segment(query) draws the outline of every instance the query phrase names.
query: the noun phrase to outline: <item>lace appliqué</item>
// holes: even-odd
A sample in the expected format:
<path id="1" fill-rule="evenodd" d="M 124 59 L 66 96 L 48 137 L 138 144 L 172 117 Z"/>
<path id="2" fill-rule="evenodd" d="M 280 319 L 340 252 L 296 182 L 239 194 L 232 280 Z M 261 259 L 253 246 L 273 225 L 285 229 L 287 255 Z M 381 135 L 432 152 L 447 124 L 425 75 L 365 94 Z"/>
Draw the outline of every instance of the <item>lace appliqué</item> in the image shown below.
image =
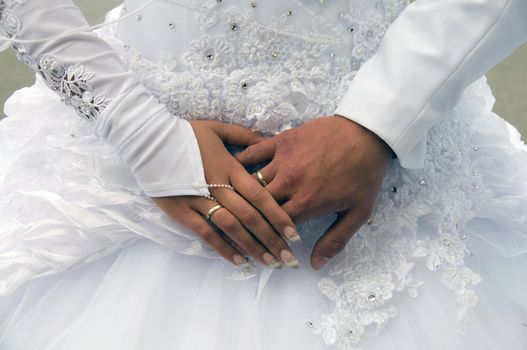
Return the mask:
<path id="1" fill-rule="evenodd" d="M 326 40 L 328 35 L 310 19 L 312 15 L 301 6 L 292 8 L 293 17 L 301 12 L 309 29 L 298 31 L 301 35 L 289 35 L 295 28 L 289 22 L 287 10 L 281 18 L 267 18 L 264 26 L 252 25 L 251 9 L 244 12 L 215 1 L 209 2 L 210 11 L 196 11 L 196 23 L 204 35 L 189 45 L 185 54 L 178 58 L 164 56 L 157 64 L 145 59 L 129 45 L 116 43 L 125 63 L 173 114 L 188 119 L 215 119 L 249 127 L 268 133 L 276 133 L 301 124 L 312 118 L 332 113 L 361 65 L 375 53 L 385 31 L 406 5 L 405 0 L 388 0 L 377 2 L 366 0 L 352 0 L 346 11 L 335 14 L 336 44 Z M 476 305 L 477 299 L 473 286 L 479 283 L 480 277 L 466 266 L 468 237 L 463 234 L 463 228 L 485 196 L 479 175 L 472 173 L 472 158 L 476 153 L 467 134 L 473 115 L 461 115 L 438 124 L 429 134 L 428 143 L 429 154 L 424 169 L 420 171 L 405 170 L 394 164 L 388 172 L 370 224 L 361 229 L 339 257 L 330 263 L 328 276 L 319 281 L 320 290 L 332 303 L 331 311 L 314 320 L 306 320 L 307 327 L 322 336 L 327 345 L 337 345 L 343 349 L 356 349 L 367 334 L 386 325 L 398 312 L 392 299 L 395 295 L 404 293 L 411 297 L 417 297 L 426 280 L 435 278 L 453 292 L 459 305 L 458 323 L 461 332 L 470 309 Z M 309 41 L 302 38 L 306 30 L 311 33 Z M 307 231 L 323 232 L 324 227 Z"/>
<path id="2" fill-rule="evenodd" d="M 87 82 L 94 77 L 94 74 L 85 70 L 84 66 L 78 65 L 67 67 L 58 59 L 49 55 L 43 55 L 36 61 L 32 56 L 28 54 L 23 44 L 14 42 L 12 45 L 18 59 L 25 64 L 42 75 L 47 85 L 58 94 L 63 102 L 74 107 L 77 114 L 86 119 L 91 121 L 96 120 L 107 106 L 107 102 L 105 96 L 101 94 L 94 94 L 94 88 Z M 21 21 L 17 15 L 8 8 L 12 5 L 25 3 L 27 0 L 5 0 L 0 2 L 0 22 L 5 33 L 12 38 L 18 38 L 22 25 Z"/>
<path id="3" fill-rule="evenodd" d="M 95 95 L 93 92 L 93 87 L 87 82 L 94 77 L 94 74 L 85 70 L 84 66 L 79 65 L 67 67 L 55 57 L 48 55 L 42 55 L 38 62 L 38 70 L 41 74 L 49 87 L 59 94 L 63 102 L 74 107 L 78 115 L 90 120 L 96 120 L 107 105 L 106 99 L 104 95 Z"/>
<path id="4" fill-rule="evenodd" d="M 453 292 L 459 307 L 457 317 L 457 328 L 460 333 L 465 332 L 470 309 L 477 305 L 478 297 L 473 287 L 481 282 L 481 277 L 465 265 L 471 256 L 467 248 L 468 236 L 463 232 L 467 223 L 478 209 L 479 203 L 485 202 L 486 193 L 480 178 L 472 169 L 477 161 L 478 149 L 473 145 L 469 132 L 471 123 L 480 113 L 485 113 L 477 97 L 472 97 L 470 89 L 465 96 L 462 111 L 458 108 L 450 119 L 441 122 L 428 133 L 428 152 L 424 169 L 417 171 L 405 170 L 393 164 L 388 171 L 370 223 L 359 231 L 340 255 L 329 264 L 329 276 L 319 282 L 320 290 L 335 304 L 330 313 L 324 314 L 316 321 L 308 321 L 308 327 L 322 335 L 327 344 L 335 344 L 344 349 L 360 349 L 360 341 L 369 327 L 375 325 L 378 330 L 398 313 L 392 302 L 392 295 L 404 292 L 411 297 L 416 297 L 425 280 L 443 285 Z"/>
<path id="5" fill-rule="evenodd" d="M 176 116 L 188 119 L 215 119 L 256 129 L 264 133 L 273 134 L 299 125 L 320 115 L 329 115 L 334 111 L 360 66 L 373 55 L 389 24 L 395 17 L 393 12 L 404 8 L 404 1 L 392 0 L 377 4 L 367 1 L 353 1 L 353 6 L 343 6 L 343 11 L 352 8 L 354 12 L 336 12 L 334 21 L 323 20 L 316 12 L 321 5 L 312 4 L 310 8 L 298 1 L 272 5 L 283 6 L 283 15 L 266 19 L 265 25 L 261 25 L 253 16 L 258 7 L 244 11 L 213 0 L 203 5 L 184 5 L 184 1 L 169 1 L 195 9 L 195 25 L 203 31 L 203 36 L 189 45 L 187 52 L 179 58 L 164 57 L 157 63 L 147 60 L 129 45 L 121 45 L 120 51 L 125 65 L 136 73 L 158 98 Z M 302 17 L 302 26 L 294 25 L 294 17 Z M 388 20 L 383 14 L 385 8 L 391 11 Z"/>

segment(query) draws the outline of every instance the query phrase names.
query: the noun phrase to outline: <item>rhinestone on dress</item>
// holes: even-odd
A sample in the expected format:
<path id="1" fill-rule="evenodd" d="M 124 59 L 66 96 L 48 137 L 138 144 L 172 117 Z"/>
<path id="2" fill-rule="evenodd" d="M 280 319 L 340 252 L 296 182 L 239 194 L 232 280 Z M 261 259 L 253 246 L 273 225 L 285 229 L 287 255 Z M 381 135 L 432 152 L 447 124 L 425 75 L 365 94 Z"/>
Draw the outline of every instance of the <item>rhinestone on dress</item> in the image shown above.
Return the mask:
<path id="1" fill-rule="evenodd" d="M 139 15 L 135 15 L 137 16 L 135 17 L 137 21 L 141 21 L 142 19 L 142 15 L 141 14 L 137 14 Z"/>
<path id="2" fill-rule="evenodd" d="M 237 23 L 234 22 L 230 24 L 230 27 L 231 31 L 237 31 L 239 27 Z"/>
<path id="3" fill-rule="evenodd" d="M 375 302 L 376 300 L 376 296 L 375 294 L 371 294 L 368 296 L 368 300 L 371 302 Z"/>
<path id="4" fill-rule="evenodd" d="M 250 5 L 251 5 L 252 8 L 256 8 L 257 6 L 257 5 L 256 1 L 252 1 Z"/>
<path id="5" fill-rule="evenodd" d="M 249 83 L 245 81 L 244 80 L 241 84 L 241 88 L 243 89 L 247 89 L 249 87 Z"/>
<path id="6" fill-rule="evenodd" d="M 175 29 L 176 25 L 175 27 L 175 23 L 171 22 L 168 24 L 169 29 L 173 29 L 171 30 Z"/>
<path id="7" fill-rule="evenodd" d="M 212 61 L 214 59 L 215 53 L 214 49 L 211 48 L 211 49 L 206 50 L 205 53 L 205 58 L 210 61 Z"/>

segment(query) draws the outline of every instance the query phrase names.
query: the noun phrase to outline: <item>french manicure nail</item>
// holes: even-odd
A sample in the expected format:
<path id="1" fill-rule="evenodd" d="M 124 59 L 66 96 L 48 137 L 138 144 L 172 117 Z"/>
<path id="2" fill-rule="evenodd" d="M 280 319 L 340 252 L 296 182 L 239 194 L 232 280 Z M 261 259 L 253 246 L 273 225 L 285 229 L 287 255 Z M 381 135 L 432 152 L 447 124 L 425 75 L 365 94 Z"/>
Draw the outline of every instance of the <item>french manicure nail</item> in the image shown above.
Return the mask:
<path id="1" fill-rule="evenodd" d="M 248 260 L 248 259 L 245 258 L 239 255 L 235 255 L 233 258 L 234 263 L 238 266 L 242 268 L 251 268 L 251 266 Z"/>
<path id="2" fill-rule="evenodd" d="M 265 262 L 270 268 L 277 269 L 282 267 L 282 265 L 274 256 L 269 253 L 264 253 L 262 257 Z"/>
<path id="3" fill-rule="evenodd" d="M 301 239 L 298 233 L 293 227 L 289 226 L 286 226 L 284 230 L 284 234 L 287 238 L 289 240 L 292 242 L 297 242 L 301 241 Z"/>
<path id="4" fill-rule="evenodd" d="M 291 252 L 287 250 L 283 250 L 280 254 L 281 258 L 286 265 L 294 269 L 299 269 L 300 267 L 300 265 L 298 261 L 295 257 Z"/>

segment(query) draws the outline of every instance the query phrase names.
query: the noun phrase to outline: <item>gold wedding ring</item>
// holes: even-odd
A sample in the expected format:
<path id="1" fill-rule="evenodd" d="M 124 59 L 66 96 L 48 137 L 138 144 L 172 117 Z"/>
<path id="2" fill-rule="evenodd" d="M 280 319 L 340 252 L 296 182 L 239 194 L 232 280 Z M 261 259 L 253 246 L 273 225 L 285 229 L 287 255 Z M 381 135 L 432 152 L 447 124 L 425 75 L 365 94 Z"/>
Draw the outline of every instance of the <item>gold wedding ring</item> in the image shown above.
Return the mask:
<path id="1" fill-rule="evenodd" d="M 258 170 L 256 174 L 257 174 L 258 182 L 264 187 L 266 187 L 268 184 L 260 170 Z"/>
<path id="2" fill-rule="evenodd" d="M 211 220 L 211 218 L 215 212 L 224 207 L 221 205 L 217 205 L 213 207 L 208 211 L 208 212 L 206 216 L 206 220 L 209 221 Z"/>

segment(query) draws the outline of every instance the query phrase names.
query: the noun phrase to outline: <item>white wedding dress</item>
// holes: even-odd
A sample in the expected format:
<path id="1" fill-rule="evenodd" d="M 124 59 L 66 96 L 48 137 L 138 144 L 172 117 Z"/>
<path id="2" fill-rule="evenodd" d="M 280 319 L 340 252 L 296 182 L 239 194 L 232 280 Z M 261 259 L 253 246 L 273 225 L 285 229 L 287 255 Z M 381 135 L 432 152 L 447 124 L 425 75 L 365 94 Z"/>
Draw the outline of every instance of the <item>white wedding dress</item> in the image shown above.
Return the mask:
<path id="1" fill-rule="evenodd" d="M 6 119 L 0 123 L 0 350 L 160 349 L 208 350 L 275 349 L 342 349 L 387 350 L 410 349 L 518 350 L 527 349 L 527 149 L 516 130 L 492 112 L 494 98 L 483 77 L 469 88 L 452 114 L 429 132 L 427 157 L 423 170 L 407 170 L 392 162 L 372 217 L 328 268 L 316 273 L 308 265 L 312 245 L 332 221 L 332 216 L 301 225 L 302 243 L 293 247 L 303 267 L 299 270 L 236 269 L 225 263 L 189 232 L 165 217 L 143 192 L 111 146 L 94 136 L 90 123 L 78 117 L 38 76 L 34 86 L 17 91 L 5 104 Z M 135 13 L 142 1 L 130 0 L 108 14 L 107 23 L 131 13 L 126 19 L 104 26 L 98 33 L 118 51 L 124 63 L 174 115 L 190 119 L 212 118 L 249 127 L 271 134 L 299 125 L 312 117 L 331 114 L 359 67 L 374 54 L 387 27 L 405 7 L 402 0 L 299 1 L 157 1 Z"/>

